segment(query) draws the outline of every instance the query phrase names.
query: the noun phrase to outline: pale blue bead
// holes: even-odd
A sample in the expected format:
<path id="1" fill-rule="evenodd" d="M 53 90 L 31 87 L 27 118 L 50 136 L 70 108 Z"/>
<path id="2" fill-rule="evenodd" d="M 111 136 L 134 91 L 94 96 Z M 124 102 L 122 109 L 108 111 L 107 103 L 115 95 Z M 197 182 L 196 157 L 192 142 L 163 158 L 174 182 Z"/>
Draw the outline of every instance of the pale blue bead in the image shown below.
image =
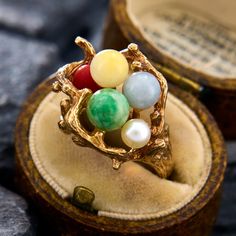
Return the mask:
<path id="1" fill-rule="evenodd" d="M 126 97 L 131 107 L 139 109 L 145 109 L 154 105 L 158 100 L 160 96 L 161 92 L 160 84 L 159 83 L 156 77 L 150 73 L 146 72 L 136 72 L 131 75 L 125 82 L 123 86 L 123 93 Z"/>

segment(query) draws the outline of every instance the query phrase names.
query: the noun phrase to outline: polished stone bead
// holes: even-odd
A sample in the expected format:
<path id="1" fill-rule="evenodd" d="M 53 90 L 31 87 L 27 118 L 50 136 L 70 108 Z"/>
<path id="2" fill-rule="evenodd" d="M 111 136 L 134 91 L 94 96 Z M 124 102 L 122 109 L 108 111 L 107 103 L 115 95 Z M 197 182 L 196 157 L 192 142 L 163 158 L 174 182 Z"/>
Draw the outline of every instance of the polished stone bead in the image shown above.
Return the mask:
<path id="1" fill-rule="evenodd" d="M 150 107 L 154 105 L 158 100 L 160 96 L 161 92 L 160 84 L 159 83 L 156 77 L 150 73 L 146 72 L 136 72 L 131 75 L 125 82 L 123 88 L 123 93 L 126 97 L 128 100 L 131 107 L 138 109 L 145 109 Z"/>
<path id="2" fill-rule="evenodd" d="M 122 139 L 125 144 L 130 147 L 135 149 L 140 148 L 144 146 L 149 142 L 151 135 L 151 131 L 148 125 L 144 120 L 140 119 L 132 119 L 128 121 L 127 121 L 125 125 L 122 127 L 121 134 Z"/>
<path id="3" fill-rule="evenodd" d="M 91 62 L 91 74 L 96 83 L 102 87 L 113 88 L 121 84 L 127 79 L 129 70 L 129 66 L 127 61 L 125 57 L 119 52 L 115 50 L 110 49 L 106 49 L 96 54 Z"/>
<path id="4" fill-rule="evenodd" d="M 74 86 L 78 89 L 81 89 L 86 88 L 90 89 L 94 92 L 102 88 L 98 85 L 96 83 L 93 79 L 90 72 L 90 67 L 89 63 L 78 68 L 74 73 L 72 77 L 72 82 Z"/>
<path id="5" fill-rule="evenodd" d="M 129 114 L 129 105 L 127 100 L 123 94 L 114 89 L 106 88 L 98 91 L 91 96 L 88 102 L 87 109 L 87 114 L 90 121 L 94 126 L 102 130 L 107 131 L 115 130 L 121 128 L 128 118 Z"/>

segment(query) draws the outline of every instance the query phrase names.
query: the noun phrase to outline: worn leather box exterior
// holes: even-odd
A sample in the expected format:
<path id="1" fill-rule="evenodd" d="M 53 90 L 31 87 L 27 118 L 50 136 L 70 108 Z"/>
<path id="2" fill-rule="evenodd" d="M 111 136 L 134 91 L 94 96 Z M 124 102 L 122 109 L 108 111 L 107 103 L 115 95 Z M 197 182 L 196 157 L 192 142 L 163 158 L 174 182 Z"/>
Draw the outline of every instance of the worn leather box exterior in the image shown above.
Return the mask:
<path id="1" fill-rule="evenodd" d="M 24 195 L 29 198 L 51 225 L 57 229 L 60 235 L 159 235 L 163 236 L 178 235 L 192 236 L 209 235 L 216 218 L 219 204 L 222 183 L 226 165 L 226 156 L 223 139 L 212 117 L 200 103 L 191 95 L 175 87 L 170 86 L 170 91 L 176 96 L 186 103 L 196 114 L 199 118 L 204 126 L 209 137 L 212 153 L 212 164 L 209 176 L 205 184 L 197 196 L 181 209 L 175 212 L 157 219 L 135 221 L 114 219 L 102 216 L 82 210 L 73 205 L 69 199 L 62 199 L 56 192 L 42 177 L 36 167 L 31 155 L 29 145 L 29 131 L 32 118 L 37 108 L 41 102 L 50 91 L 53 79 L 49 79 L 40 85 L 27 100 L 17 121 L 15 141 L 16 151 L 17 177 L 18 186 Z"/>

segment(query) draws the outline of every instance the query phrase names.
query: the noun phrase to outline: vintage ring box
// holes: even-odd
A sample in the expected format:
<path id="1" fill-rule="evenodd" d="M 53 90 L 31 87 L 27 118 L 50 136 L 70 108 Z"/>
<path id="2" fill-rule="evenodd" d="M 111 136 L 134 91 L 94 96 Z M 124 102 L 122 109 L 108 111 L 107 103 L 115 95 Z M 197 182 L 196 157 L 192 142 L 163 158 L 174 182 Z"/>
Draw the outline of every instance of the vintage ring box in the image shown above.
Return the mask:
<path id="1" fill-rule="evenodd" d="M 61 132 L 57 125 L 60 114 L 60 108 L 59 103 L 63 95 L 51 92 L 52 83 L 56 80 L 53 75 L 40 85 L 39 85 L 25 103 L 16 125 L 15 137 L 17 176 L 16 180 L 20 189 L 25 196 L 29 198 L 53 228 L 58 229 L 58 234 L 63 235 L 157 235 L 165 236 L 176 235 L 194 236 L 209 235 L 217 215 L 218 206 L 223 178 L 226 166 L 226 154 L 222 137 L 213 118 L 204 107 L 190 94 L 170 85 L 166 110 L 166 120 L 170 127 L 170 139 L 172 144 L 174 164 L 174 171 L 168 179 L 162 179 L 138 164 L 133 162 L 127 162 L 117 171 L 112 169 L 111 160 L 93 149 L 77 146 L 71 141 L 71 137 Z M 72 199 L 74 189 L 78 186 L 82 186 L 94 193 L 95 197 L 88 205 L 77 205 Z"/>
<path id="2" fill-rule="evenodd" d="M 200 1 L 176 0 L 112 0 L 110 6 L 110 10 L 105 31 L 104 44 L 104 48 L 111 48 L 120 49 L 125 47 L 130 42 L 137 43 L 142 51 L 152 60 L 156 68 L 162 72 L 168 80 L 189 91 L 197 95 L 208 108 L 215 118 L 226 138 L 236 138 L 236 128 L 235 124 L 236 116 L 236 111 L 235 107 L 236 101 L 236 27 L 235 14 L 236 2 L 232 0 L 226 2 L 222 0 L 210 1 L 198 0 Z"/>

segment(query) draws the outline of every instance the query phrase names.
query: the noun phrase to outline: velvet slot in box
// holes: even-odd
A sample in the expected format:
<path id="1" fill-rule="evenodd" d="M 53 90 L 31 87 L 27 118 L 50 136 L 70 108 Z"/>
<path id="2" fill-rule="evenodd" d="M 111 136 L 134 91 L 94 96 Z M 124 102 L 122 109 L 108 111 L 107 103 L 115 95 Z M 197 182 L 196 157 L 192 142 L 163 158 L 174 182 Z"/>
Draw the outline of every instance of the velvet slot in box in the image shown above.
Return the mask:
<path id="1" fill-rule="evenodd" d="M 110 12 L 107 21 L 104 37 L 104 47 L 109 48 L 122 49 L 130 42 L 134 42 L 138 44 L 140 48 L 152 61 L 156 68 L 162 72 L 168 80 L 189 91 L 197 95 L 208 108 L 215 118 L 223 134 L 226 138 L 236 138 L 236 127 L 235 125 L 236 113 L 235 105 L 236 101 L 236 53 L 235 44 L 236 40 L 235 25 L 235 11 L 236 3 L 232 0 L 226 2 L 222 0 L 210 1 L 166 0 L 168 1 L 156 0 L 112 0 L 110 6 Z"/>
<path id="2" fill-rule="evenodd" d="M 119 171 L 114 171 L 111 166 L 111 160 L 94 150 L 88 148 L 76 146 L 71 140 L 70 136 L 64 134 L 58 129 L 57 124 L 60 114 L 59 102 L 63 95 L 51 92 L 51 85 L 54 80 L 53 76 L 38 87 L 27 100 L 17 121 L 15 142 L 16 148 L 17 180 L 23 194 L 29 198 L 50 223 L 62 235 L 150 235 L 189 235 L 193 236 L 208 235 L 216 218 L 223 178 L 226 165 L 226 156 L 222 137 L 213 118 L 201 104 L 191 95 L 171 85 L 166 108 L 166 120 L 170 127 L 170 136 L 173 152 L 173 157 L 175 164 L 174 171 L 168 180 L 160 178 L 141 166 L 133 162 L 124 163 Z M 91 189 L 96 197 L 91 207 L 97 211 L 91 212 L 80 209 L 71 203 L 71 198 L 75 187 L 81 185 Z M 142 117 L 148 121 L 148 112 L 144 112 Z"/>

